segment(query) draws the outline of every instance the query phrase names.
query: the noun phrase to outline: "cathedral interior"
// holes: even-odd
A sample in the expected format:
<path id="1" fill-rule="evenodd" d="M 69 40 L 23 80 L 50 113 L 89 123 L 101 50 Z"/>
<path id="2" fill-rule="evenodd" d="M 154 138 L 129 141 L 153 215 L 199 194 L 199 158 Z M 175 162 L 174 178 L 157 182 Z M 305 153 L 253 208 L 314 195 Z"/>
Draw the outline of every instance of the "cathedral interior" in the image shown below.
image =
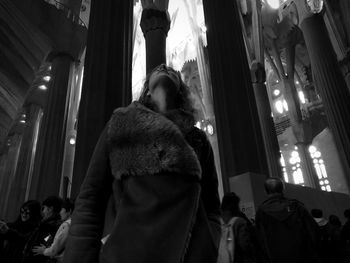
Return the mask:
<path id="1" fill-rule="evenodd" d="M 241 206 L 249 217 L 253 217 L 257 207 L 265 197 L 262 185 L 266 177 L 280 177 L 286 182 L 286 195 L 299 199 L 309 208 L 322 208 L 326 215 L 335 214 L 341 218 L 350 201 L 350 0 L 167 0 L 162 1 L 142 0 L 127 1 L 119 0 L 0 0 L 0 217 L 9 221 L 15 217 L 21 204 L 28 199 L 42 200 L 49 195 L 75 198 L 84 179 L 96 142 L 114 109 L 127 105 L 139 96 L 147 73 L 158 64 L 165 63 L 181 73 L 183 79 L 190 88 L 193 101 L 197 110 L 195 125 L 206 133 L 214 151 L 220 194 L 233 191 L 241 196 Z"/>

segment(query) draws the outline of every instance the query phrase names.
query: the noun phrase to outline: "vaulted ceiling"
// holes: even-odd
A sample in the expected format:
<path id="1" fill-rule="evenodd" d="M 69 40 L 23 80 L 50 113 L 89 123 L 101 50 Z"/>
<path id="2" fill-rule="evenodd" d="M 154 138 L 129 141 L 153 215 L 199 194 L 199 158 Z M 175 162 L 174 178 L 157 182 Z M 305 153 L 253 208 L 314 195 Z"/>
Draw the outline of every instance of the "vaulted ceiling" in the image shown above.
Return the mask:
<path id="1" fill-rule="evenodd" d="M 20 115 L 22 106 L 32 87 L 37 84 L 36 79 L 41 72 L 47 56 L 50 52 L 56 50 L 76 53 L 81 51 L 86 39 L 87 29 L 80 19 L 71 10 L 79 10 L 78 6 L 81 6 L 81 0 L 59 1 L 51 0 L 1 0 L 0 3 L 0 145 L 2 144 L 9 131 Z M 63 5 L 62 2 L 70 5 Z M 29 96 L 33 97 L 33 93 Z"/>

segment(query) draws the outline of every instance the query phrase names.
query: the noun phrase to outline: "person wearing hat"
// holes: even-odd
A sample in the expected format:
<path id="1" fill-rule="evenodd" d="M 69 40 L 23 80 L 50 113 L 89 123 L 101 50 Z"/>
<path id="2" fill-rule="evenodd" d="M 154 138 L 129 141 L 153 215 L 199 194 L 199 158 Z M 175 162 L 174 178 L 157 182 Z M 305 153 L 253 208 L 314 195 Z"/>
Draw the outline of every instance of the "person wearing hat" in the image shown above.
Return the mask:
<path id="1" fill-rule="evenodd" d="M 72 223 L 65 251 L 64 263 L 116 262 L 120 263 L 139 262 L 160 262 L 164 263 L 179 262 L 216 262 L 220 227 L 220 202 L 218 192 L 218 185 L 212 149 L 205 133 L 195 127 L 194 109 L 191 102 L 189 89 L 181 79 L 180 74 L 171 68 L 161 64 L 147 77 L 139 99 L 126 107 L 116 109 L 98 141 L 85 179 L 76 202 L 76 208 L 72 218 Z"/>

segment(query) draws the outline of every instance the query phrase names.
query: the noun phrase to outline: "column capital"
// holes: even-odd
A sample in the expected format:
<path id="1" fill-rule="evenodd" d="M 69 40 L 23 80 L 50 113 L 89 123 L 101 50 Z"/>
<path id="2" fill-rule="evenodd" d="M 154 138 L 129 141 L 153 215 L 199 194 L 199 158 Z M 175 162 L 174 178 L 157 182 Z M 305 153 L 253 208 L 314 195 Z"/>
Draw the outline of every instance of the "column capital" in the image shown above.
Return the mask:
<path id="1" fill-rule="evenodd" d="M 292 20 L 294 24 L 300 26 L 303 21 L 308 18 L 313 16 L 314 15 L 319 13 L 322 12 L 323 8 L 324 0 L 288 0 L 280 6 L 279 11 L 279 20 L 281 21 L 286 17 Z"/>
<path id="2" fill-rule="evenodd" d="M 143 9 L 141 17 L 141 20 L 140 25 L 144 35 L 146 36 L 147 33 L 154 30 L 159 29 L 163 31 L 165 35 L 167 35 L 169 30 L 170 30 L 170 18 L 169 14 L 167 10 L 162 10 L 158 9 L 154 6 L 149 8 Z"/>
<path id="3" fill-rule="evenodd" d="M 251 75 L 252 83 L 263 84 L 266 80 L 266 74 L 264 66 L 259 62 L 257 61 L 253 61 L 251 65 L 250 72 L 251 70 Z"/>

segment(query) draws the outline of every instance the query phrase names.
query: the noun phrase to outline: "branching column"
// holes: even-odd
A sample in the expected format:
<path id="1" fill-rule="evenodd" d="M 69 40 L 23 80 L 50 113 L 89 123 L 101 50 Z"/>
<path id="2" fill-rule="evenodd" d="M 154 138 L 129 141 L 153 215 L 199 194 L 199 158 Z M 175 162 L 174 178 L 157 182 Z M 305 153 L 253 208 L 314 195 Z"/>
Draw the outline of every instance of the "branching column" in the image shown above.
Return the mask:
<path id="1" fill-rule="evenodd" d="M 279 165 L 280 155 L 278 142 L 273 120 L 271 116 L 271 109 L 269 100 L 265 84 L 266 76 L 265 69 L 261 63 L 254 62 L 251 67 L 251 74 L 253 86 L 259 117 L 262 133 L 265 149 L 269 171 L 269 176 L 274 177 L 281 177 L 282 175 L 281 166 Z"/>
<path id="2" fill-rule="evenodd" d="M 349 185 L 350 181 L 349 175 L 350 171 L 350 108 L 349 104 L 350 100 L 350 94 L 336 58 L 324 21 L 321 15 L 312 13 L 304 0 L 295 0 L 295 6 L 298 13 L 299 25 L 302 30 L 310 59 L 314 80 L 320 93 L 324 106 L 330 128 L 332 130 L 336 144 L 340 154 Z"/>

